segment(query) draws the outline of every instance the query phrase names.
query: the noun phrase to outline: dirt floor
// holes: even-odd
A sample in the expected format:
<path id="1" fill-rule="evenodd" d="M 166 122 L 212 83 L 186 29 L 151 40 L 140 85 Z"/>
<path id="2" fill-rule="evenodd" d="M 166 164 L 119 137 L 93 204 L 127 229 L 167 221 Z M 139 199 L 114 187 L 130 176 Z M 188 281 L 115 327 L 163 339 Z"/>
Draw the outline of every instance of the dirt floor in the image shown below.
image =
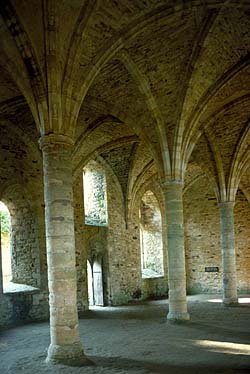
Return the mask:
<path id="1" fill-rule="evenodd" d="M 155 301 L 120 307 L 95 308 L 87 312 L 80 322 L 81 339 L 87 356 L 92 360 L 93 366 L 76 368 L 60 365 L 49 365 L 45 363 L 46 351 L 49 344 L 49 323 L 35 323 L 17 327 L 1 332 L 0 339 L 0 374 L 12 373 L 37 374 L 43 373 L 124 374 L 146 374 L 150 373 L 183 374 L 250 373 L 250 299 L 242 299 L 238 307 L 225 307 L 213 296 L 213 302 L 209 302 L 206 296 L 193 296 L 188 298 L 189 309 L 191 316 L 191 321 L 183 324 L 171 324 L 166 322 L 167 307 L 167 300 Z"/>

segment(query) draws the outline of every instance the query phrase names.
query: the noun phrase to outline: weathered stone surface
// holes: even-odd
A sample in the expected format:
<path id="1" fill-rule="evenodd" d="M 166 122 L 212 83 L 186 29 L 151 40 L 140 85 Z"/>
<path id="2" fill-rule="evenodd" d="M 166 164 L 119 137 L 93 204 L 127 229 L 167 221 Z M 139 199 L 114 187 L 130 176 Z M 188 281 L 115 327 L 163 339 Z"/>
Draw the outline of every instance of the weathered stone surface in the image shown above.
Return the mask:
<path id="1" fill-rule="evenodd" d="M 44 167 L 44 192 L 45 204 L 46 238 L 48 269 L 48 277 L 50 308 L 50 322 L 51 342 L 48 351 L 47 360 L 52 362 L 79 361 L 84 361 L 84 355 L 79 336 L 77 311 L 76 296 L 76 289 L 77 285 L 75 259 L 75 245 L 73 203 L 71 153 L 72 141 L 69 137 L 51 135 L 42 137 L 39 142 L 43 153 Z M 58 220 L 58 216 L 64 219 Z"/>
<path id="2" fill-rule="evenodd" d="M 82 313 L 89 307 L 88 292 L 87 261 L 101 260 L 104 304 L 115 305 L 168 294 L 170 288 L 170 317 L 179 320 L 188 318 L 186 303 L 186 285 L 188 292 L 223 292 L 223 274 L 236 299 L 236 276 L 238 292 L 249 292 L 249 228 L 250 178 L 249 155 L 249 115 L 250 101 L 249 90 L 250 4 L 246 1 L 158 1 L 61 1 L 48 2 L 46 8 L 34 1 L 7 1 L 0 6 L 0 35 L 0 199 L 8 206 L 12 221 L 12 280 L 37 287 L 37 293 L 3 294 L 1 286 L 0 323 L 7 325 L 16 321 L 46 318 L 48 306 L 48 285 L 50 289 L 52 347 L 49 355 L 68 360 L 83 354 L 77 334 L 77 310 Z M 155 268 L 161 277 L 143 279 L 141 265 L 140 210 L 144 194 L 150 190 L 159 203 L 162 230 L 154 226 L 149 237 L 153 262 L 160 258 L 161 231 L 163 255 L 161 266 Z M 102 184 L 91 194 L 97 198 L 107 193 L 107 219 L 96 211 L 91 222 L 85 216 L 82 176 L 84 168 L 91 162 L 106 175 L 106 187 Z M 227 218 L 223 212 L 221 230 L 218 203 L 235 202 L 234 217 Z M 59 140 L 51 152 L 44 148 L 44 160 L 37 144 L 40 136 Z M 159 184 L 163 181 L 185 181 L 182 187 L 176 185 L 166 190 Z M 65 349 L 56 349 L 56 340 L 65 339 Z M 62 148 L 65 139 L 71 139 L 71 151 Z M 205 267 L 219 268 L 218 272 L 205 272 Z M 232 237 L 233 227 L 235 235 L 235 262 Z M 71 326 L 69 334 L 65 332 L 64 326 Z M 43 167 L 46 172 L 44 183 L 42 176 Z M 227 258 L 229 266 L 221 266 Z M 45 231 L 45 202 L 46 206 L 46 236 Z"/>
<path id="3" fill-rule="evenodd" d="M 185 239 L 185 247 L 187 278 L 187 287 L 188 293 L 222 293 L 222 279 L 223 275 L 220 233 L 220 215 L 218 206 L 214 192 L 206 177 L 202 176 L 185 191 L 184 198 Z M 248 293 L 249 281 L 249 274 L 247 270 L 249 265 L 249 204 L 240 190 L 237 195 L 234 211 L 235 225 L 235 242 L 237 277 L 237 287 L 239 292 L 244 293 Z M 219 272 L 205 272 L 205 266 L 219 267 Z"/>
<path id="4" fill-rule="evenodd" d="M 165 197 L 166 209 L 166 222 L 167 228 L 166 232 L 167 238 L 168 268 L 169 292 L 169 312 L 167 318 L 171 321 L 184 321 L 190 318 L 187 310 L 186 289 L 185 253 L 184 244 L 184 231 L 183 208 L 183 182 L 176 180 L 170 180 L 172 181 L 165 180 L 163 185 Z"/>

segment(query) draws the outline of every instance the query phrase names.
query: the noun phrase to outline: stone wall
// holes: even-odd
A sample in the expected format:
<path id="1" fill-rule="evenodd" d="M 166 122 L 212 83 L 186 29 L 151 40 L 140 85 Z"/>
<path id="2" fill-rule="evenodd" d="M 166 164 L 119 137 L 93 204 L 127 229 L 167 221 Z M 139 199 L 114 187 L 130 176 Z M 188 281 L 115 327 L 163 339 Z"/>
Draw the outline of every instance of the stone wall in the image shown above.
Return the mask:
<path id="1" fill-rule="evenodd" d="M 164 234 L 165 224 L 163 196 L 155 177 L 152 178 L 150 184 L 142 184 L 142 188 L 137 195 L 133 206 L 127 217 L 126 222 L 124 204 L 120 187 L 114 178 L 111 173 L 107 173 L 107 186 L 109 222 L 108 237 L 107 241 L 109 257 L 110 272 L 111 302 L 115 305 L 132 301 L 165 296 L 168 294 L 167 270 L 167 262 L 166 243 Z M 147 190 L 151 190 L 155 195 L 161 207 L 161 213 L 163 225 L 163 232 L 162 236 L 163 242 L 163 273 L 161 277 L 144 279 L 142 276 L 140 238 L 140 218 L 139 213 L 142 197 Z"/>
<path id="2" fill-rule="evenodd" d="M 77 281 L 77 299 L 79 312 L 83 312 L 89 307 L 87 281 L 87 260 L 91 261 L 96 255 L 101 255 L 103 262 L 103 275 L 104 297 L 105 306 L 106 305 L 110 304 L 108 288 L 107 284 L 109 275 L 108 264 L 108 256 L 106 240 L 107 236 L 107 227 L 100 225 L 102 226 L 91 225 L 85 224 L 85 217 L 83 185 L 83 175 L 80 169 L 74 176 L 73 188 L 74 202 L 75 237 L 76 247 L 76 259 Z M 100 242 L 101 244 L 101 250 L 100 247 Z M 99 169 L 100 165 L 98 165 Z"/>
<path id="3" fill-rule="evenodd" d="M 35 213 L 33 205 L 31 201 L 29 201 L 25 189 L 18 185 L 15 185 L 7 189 L 3 198 L 7 205 L 11 216 L 11 233 L 10 237 L 11 247 L 11 254 L 12 282 L 25 284 L 37 287 L 40 285 L 40 265 L 39 244 L 37 234 L 37 225 Z"/>
<path id="4" fill-rule="evenodd" d="M 73 182 L 76 255 L 78 310 L 83 313 L 88 307 L 87 276 L 87 260 L 92 261 L 97 258 L 102 260 L 104 305 L 118 305 L 137 300 L 164 296 L 168 294 L 166 229 L 164 197 L 155 174 L 146 180 L 142 179 L 133 198 L 133 206 L 129 205 L 118 180 L 111 168 L 105 161 L 98 157 L 98 169 L 106 173 L 108 226 L 89 225 L 85 223 L 82 169 L 75 172 Z M 3 159 L 1 179 L 2 183 L 1 199 L 9 208 L 12 220 L 13 280 L 37 287 L 35 291 L 7 293 L 2 296 L 0 304 L 0 324 L 5 325 L 16 322 L 48 318 L 47 266 L 45 244 L 43 187 L 40 151 L 34 149 L 34 145 L 29 145 L 25 142 L 16 145 L 15 139 L 5 132 L 4 152 L 7 151 L 8 157 Z M 186 190 L 184 197 L 185 237 L 186 251 L 187 286 L 188 292 L 221 292 L 222 279 L 219 218 L 219 211 L 216 199 L 208 180 L 202 176 Z M 140 229 L 141 219 L 138 211 L 143 211 L 142 200 L 146 191 L 151 191 L 155 197 L 159 208 L 159 214 L 150 221 L 151 210 L 146 209 L 143 224 L 148 231 L 155 229 L 162 238 L 163 253 L 162 276 L 155 278 L 143 278 L 141 268 Z M 250 257 L 249 238 L 250 219 L 249 214 L 249 205 L 242 193 L 238 192 L 235 210 L 235 225 L 238 285 L 240 292 L 249 292 Z M 218 267 L 220 272 L 205 272 L 205 267 Z M 160 217 L 162 221 L 162 233 L 159 227 Z M 156 246 L 151 245 L 153 253 Z M 16 147 L 16 152 L 11 151 Z"/>
<path id="5" fill-rule="evenodd" d="M 83 312 L 84 310 L 88 309 L 88 303 L 87 280 L 87 270 L 86 266 L 87 256 L 85 240 L 84 229 L 84 210 L 83 187 L 83 176 L 81 171 L 80 171 L 74 175 L 73 184 L 73 190 L 74 212 L 75 234 L 76 263 L 77 281 L 77 300 L 78 308 L 79 312 Z"/>
<path id="6" fill-rule="evenodd" d="M 0 326 L 6 326 L 33 321 L 39 321 L 48 320 L 49 315 L 48 292 L 36 290 L 37 291 L 23 291 L 8 293 L 3 294 L 0 298 Z"/>
<path id="7" fill-rule="evenodd" d="M 167 296 L 168 292 L 167 258 L 166 231 L 166 227 L 165 210 L 163 193 L 155 175 L 153 175 L 146 183 L 142 183 L 141 187 L 138 191 L 133 206 L 130 207 L 129 222 L 129 227 L 131 232 L 130 237 L 131 252 L 134 253 L 134 258 L 138 260 L 133 262 L 136 264 L 139 273 L 138 280 L 138 288 L 137 293 L 141 299 L 144 299 Z M 159 215 L 160 213 L 162 228 L 161 226 L 162 250 L 162 265 L 163 267 L 162 276 L 155 278 L 151 277 L 143 278 L 142 273 L 141 262 L 140 223 L 141 219 L 139 213 L 143 197 L 146 191 L 151 191 L 155 198 L 154 202 L 157 201 L 156 205 L 161 209 L 157 216 L 159 221 Z M 159 230 L 159 225 L 154 221 L 150 227 Z M 146 218 L 146 228 L 151 220 L 147 219 Z M 151 245 L 152 252 L 155 246 Z M 158 247 L 155 251 L 159 254 Z M 158 236 L 159 238 L 159 231 Z"/>
<path id="8" fill-rule="evenodd" d="M 154 279 L 143 279 L 141 269 L 140 238 L 140 226 L 139 209 L 141 202 L 142 194 L 138 199 L 135 208 L 126 219 L 126 212 L 122 190 L 117 178 L 107 164 L 99 159 L 99 164 L 98 168 L 105 171 L 107 187 L 107 200 L 108 222 L 107 227 L 91 225 L 84 225 L 84 212 L 82 188 L 82 171 L 78 171 L 74 176 L 74 193 L 76 245 L 78 284 L 78 307 L 83 311 L 88 308 L 88 299 L 86 295 L 87 289 L 87 260 L 92 261 L 95 256 L 102 259 L 103 275 L 104 305 L 117 305 L 126 303 L 133 300 L 144 299 L 150 297 L 162 296 L 167 294 L 167 270 L 165 266 L 167 262 L 166 257 L 166 245 L 164 241 L 164 276 Z"/>
<path id="9" fill-rule="evenodd" d="M 188 293 L 214 293 L 221 292 L 222 288 L 222 265 L 220 235 L 220 225 L 219 210 L 216 198 L 207 177 L 201 177 L 188 189 L 184 195 L 184 210 L 185 232 L 186 265 L 187 277 L 187 287 Z M 249 273 L 250 260 L 249 239 L 249 222 L 250 208 L 248 203 L 240 191 L 238 192 L 235 210 L 235 242 L 237 261 L 237 268 L 238 288 L 240 292 L 250 292 Z M 205 272 L 205 267 L 218 267 L 220 272 Z"/>
<path id="10" fill-rule="evenodd" d="M 12 264 L 12 274 L 14 282 L 24 283 L 35 286 L 39 286 L 46 287 L 47 272 L 45 239 L 44 216 L 43 182 L 41 153 L 38 148 L 38 144 L 36 144 L 29 138 L 17 127 L 12 127 L 11 132 L 7 123 L 2 123 L 0 129 L 1 144 L 0 149 L 1 166 L 0 183 L 0 199 L 8 207 L 11 217 L 11 242 Z"/>
<path id="11" fill-rule="evenodd" d="M 126 227 L 125 216 L 125 209 L 124 200 L 121 188 L 117 179 L 110 168 L 107 165 L 105 169 L 106 173 L 107 193 L 108 221 L 107 240 L 108 278 L 108 294 L 109 303 L 113 305 L 123 304 L 129 301 L 134 296 L 132 296 L 137 289 L 138 271 L 138 253 L 136 257 L 129 244 L 129 240 L 130 236 Z"/>
<path id="12" fill-rule="evenodd" d="M 109 259 L 107 241 L 108 228 L 100 226 L 85 225 L 84 232 L 86 247 L 87 255 L 87 259 L 93 271 L 93 267 L 96 262 L 100 263 L 101 267 L 102 277 L 103 297 L 103 301 L 104 305 L 111 305 L 110 294 L 110 284 L 109 263 Z"/>
<path id="13" fill-rule="evenodd" d="M 11 217 L 11 251 L 12 259 L 11 263 L 12 271 L 12 281 L 36 287 L 36 291 L 26 291 L 18 289 L 0 295 L 0 325 L 7 325 L 23 321 L 36 320 L 43 320 L 48 318 L 47 262 L 46 257 L 43 189 L 42 166 L 41 154 L 36 144 L 22 132 L 19 128 L 11 127 L 11 132 L 8 123 L 1 123 L 0 130 L 1 145 L 0 148 L 1 170 L 0 179 L 0 199 L 8 207 Z"/>

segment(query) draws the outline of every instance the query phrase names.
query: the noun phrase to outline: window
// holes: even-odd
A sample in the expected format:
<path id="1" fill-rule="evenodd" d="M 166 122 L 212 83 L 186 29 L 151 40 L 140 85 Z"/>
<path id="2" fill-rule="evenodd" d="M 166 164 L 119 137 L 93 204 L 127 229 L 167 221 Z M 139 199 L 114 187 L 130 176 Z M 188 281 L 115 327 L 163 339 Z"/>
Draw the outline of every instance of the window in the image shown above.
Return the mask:
<path id="1" fill-rule="evenodd" d="M 155 196 L 151 191 L 147 191 L 143 196 L 141 201 L 139 213 L 140 221 L 140 236 L 141 256 L 141 260 L 142 278 L 154 278 L 159 277 L 164 275 L 163 255 L 162 234 L 162 225 L 161 214 L 158 202 Z"/>
<path id="2" fill-rule="evenodd" d="M 107 208 L 106 185 L 105 171 L 94 161 L 90 161 L 87 165 L 83 170 L 83 179 L 84 199 L 85 219 L 85 223 L 89 225 L 106 226 L 108 222 L 107 217 Z"/>
<path id="3" fill-rule="evenodd" d="M 1 263 L 2 268 L 3 284 L 6 284 L 10 282 L 12 277 L 11 264 L 11 253 L 10 242 L 11 222 L 10 215 L 9 211 L 7 207 L 4 203 L 0 202 L 0 206 L 1 226 L 1 249 L 2 265 Z"/>
<path id="4" fill-rule="evenodd" d="M 3 201 L 7 204 L 1 204 L 1 224 L 2 262 L 3 289 L 4 293 L 21 291 L 24 287 L 39 287 L 40 283 L 40 257 L 37 224 L 34 207 L 30 201 L 26 198 L 24 189 L 18 185 L 12 185 L 7 188 Z"/>

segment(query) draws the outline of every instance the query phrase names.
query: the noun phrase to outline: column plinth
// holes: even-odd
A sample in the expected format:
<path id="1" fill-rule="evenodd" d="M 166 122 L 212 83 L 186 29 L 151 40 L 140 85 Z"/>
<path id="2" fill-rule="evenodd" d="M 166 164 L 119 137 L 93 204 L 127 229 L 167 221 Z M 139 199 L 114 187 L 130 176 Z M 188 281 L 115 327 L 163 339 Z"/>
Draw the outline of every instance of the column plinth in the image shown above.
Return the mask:
<path id="1" fill-rule="evenodd" d="M 220 216 L 221 238 L 222 259 L 223 279 L 223 302 L 225 306 L 232 306 L 238 304 L 237 287 L 236 266 L 235 244 L 234 235 L 234 202 L 223 202 L 219 204 Z"/>
<path id="2" fill-rule="evenodd" d="M 48 271 L 49 298 L 50 310 L 50 329 L 51 343 L 48 350 L 47 362 L 56 363 L 61 363 L 76 366 L 80 366 L 89 363 L 84 354 L 79 334 L 76 294 L 75 240 L 74 231 L 73 201 L 72 186 L 71 151 L 73 143 L 72 139 L 66 136 L 58 134 L 50 134 L 42 137 L 39 141 L 40 147 L 43 153 L 44 183 L 45 211 L 46 235 L 46 240 Z"/>
<path id="3" fill-rule="evenodd" d="M 166 204 L 167 241 L 168 265 L 169 298 L 169 312 L 167 316 L 168 321 L 179 322 L 188 321 L 190 318 L 187 308 L 186 287 L 185 255 L 184 242 L 183 202 L 183 185 L 182 181 L 172 180 L 170 181 L 164 181 L 163 185 Z"/>

